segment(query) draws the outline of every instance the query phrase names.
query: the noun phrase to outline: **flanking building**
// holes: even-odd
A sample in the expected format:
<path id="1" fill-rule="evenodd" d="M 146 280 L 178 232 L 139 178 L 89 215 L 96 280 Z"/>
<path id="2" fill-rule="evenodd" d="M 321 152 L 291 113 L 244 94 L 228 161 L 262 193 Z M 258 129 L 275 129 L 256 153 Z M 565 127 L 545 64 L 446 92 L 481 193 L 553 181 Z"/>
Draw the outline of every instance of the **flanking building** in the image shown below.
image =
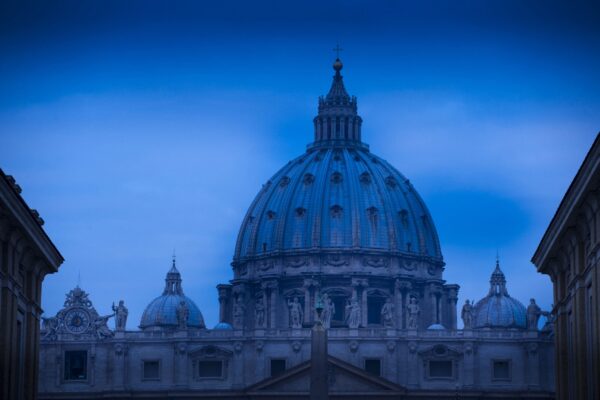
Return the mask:
<path id="1" fill-rule="evenodd" d="M 21 189 L 12 176 L 5 174 L 0 168 L 0 399 L 28 400 L 36 398 L 37 391 L 41 304 L 42 281 L 46 275 L 57 272 L 63 258 L 42 228 L 43 222 L 37 211 L 30 208 L 20 195 Z"/>
<path id="2" fill-rule="evenodd" d="M 539 272 L 550 275 L 554 286 L 554 308 L 552 314 L 556 320 L 555 325 L 556 365 L 561 367 L 556 369 L 556 381 L 557 399 L 596 399 L 600 398 L 600 235 L 600 136 L 597 136 L 584 161 L 563 198 L 532 259 Z"/>

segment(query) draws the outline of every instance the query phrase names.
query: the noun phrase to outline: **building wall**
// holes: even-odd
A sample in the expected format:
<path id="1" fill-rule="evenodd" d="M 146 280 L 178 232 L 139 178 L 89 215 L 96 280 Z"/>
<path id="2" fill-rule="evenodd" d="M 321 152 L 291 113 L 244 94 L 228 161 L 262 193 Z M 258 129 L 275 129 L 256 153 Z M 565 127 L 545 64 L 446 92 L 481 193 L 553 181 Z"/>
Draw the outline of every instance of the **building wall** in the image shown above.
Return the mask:
<path id="1" fill-rule="evenodd" d="M 36 399 L 38 377 L 39 323 L 41 308 L 41 292 L 42 280 L 46 274 L 56 272 L 63 259 L 41 228 L 42 221 L 34 210 L 30 210 L 19 194 L 21 190 L 12 177 L 6 175 L 0 169 L 0 383 L 0 399 Z"/>
<path id="2" fill-rule="evenodd" d="M 133 391 L 139 393 L 181 390 L 185 392 L 210 391 L 231 395 L 271 376 L 271 359 L 285 359 L 285 368 L 290 369 L 310 359 L 310 329 L 298 330 L 214 331 L 208 330 L 184 332 L 122 332 L 107 340 L 74 340 L 70 335 L 63 335 L 55 341 L 43 341 L 41 349 L 41 398 L 66 398 L 68 393 L 79 392 L 83 398 L 99 393 Z M 494 392 L 509 399 L 517 393 L 526 393 L 552 399 L 554 387 L 553 383 L 552 340 L 544 333 L 513 330 L 447 331 L 417 331 L 374 329 L 357 330 L 347 329 L 329 329 L 329 354 L 364 370 L 366 359 L 379 359 L 381 363 L 381 377 L 417 392 L 436 390 L 447 393 L 464 392 Z M 88 378 L 82 382 L 65 382 L 64 377 L 64 352 L 71 349 L 86 349 L 88 353 Z M 225 362 L 223 376 L 216 378 L 199 378 L 198 362 L 203 360 L 221 360 Z M 453 376 L 448 378 L 436 378 L 429 376 L 428 365 L 429 360 L 448 360 L 453 362 Z M 508 360 L 512 366 L 509 380 L 494 380 L 492 374 L 493 360 Z M 160 360 L 160 380 L 145 380 L 143 376 L 143 360 Z M 291 384 L 283 388 L 292 392 L 298 389 Z"/>
<path id="3" fill-rule="evenodd" d="M 597 138 L 564 197 L 539 246 L 532 260 L 539 272 L 550 275 L 554 288 L 554 314 L 556 318 L 556 365 L 561 366 L 556 370 L 557 392 L 557 399 L 598 399 L 600 395 L 600 327 L 600 278 L 598 252 L 600 246 L 600 138 Z"/>

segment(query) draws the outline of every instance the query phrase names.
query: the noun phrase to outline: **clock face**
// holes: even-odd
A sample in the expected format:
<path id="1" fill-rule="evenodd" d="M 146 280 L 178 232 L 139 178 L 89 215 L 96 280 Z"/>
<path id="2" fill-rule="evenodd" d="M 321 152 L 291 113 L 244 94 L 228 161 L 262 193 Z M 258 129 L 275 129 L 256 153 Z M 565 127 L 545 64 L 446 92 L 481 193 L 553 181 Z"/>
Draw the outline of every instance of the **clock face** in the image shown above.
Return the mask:
<path id="1" fill-rule="evenodd" d="M 90 318 L 86 310 L 79 308 L 74 308 L 69 311 L 65 316 L 65 320 L 67 329 L 71 332 L 77 334 L 83 333 L 89 326 L 90 322 Z"/>

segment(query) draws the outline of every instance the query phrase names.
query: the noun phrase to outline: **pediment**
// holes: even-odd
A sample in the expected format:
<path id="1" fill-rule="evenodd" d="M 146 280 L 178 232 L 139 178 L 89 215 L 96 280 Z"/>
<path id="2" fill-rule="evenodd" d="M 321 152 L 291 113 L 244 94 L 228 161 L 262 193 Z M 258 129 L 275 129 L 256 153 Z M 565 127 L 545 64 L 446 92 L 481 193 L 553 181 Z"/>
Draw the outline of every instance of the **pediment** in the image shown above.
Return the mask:
<path id="1" fill-rule="evenodd" d="M 382 393 L 391 394 L 400 394 L 405 392 L 404 388 L 383 378 L 372 375 L 363 370 L 329 355 L 328 359 L 329 381 L 329 394 L 346 394 L 360 398 L 366 395 Z M 310 387 L 310 377 L 311 365 L 309 360 L 286 371 L 278 376 L 268 378 L 245 389 L 247 394 L 258 395 L 262 393 L 271 395 L 282 394 L 308 394 Z"/>

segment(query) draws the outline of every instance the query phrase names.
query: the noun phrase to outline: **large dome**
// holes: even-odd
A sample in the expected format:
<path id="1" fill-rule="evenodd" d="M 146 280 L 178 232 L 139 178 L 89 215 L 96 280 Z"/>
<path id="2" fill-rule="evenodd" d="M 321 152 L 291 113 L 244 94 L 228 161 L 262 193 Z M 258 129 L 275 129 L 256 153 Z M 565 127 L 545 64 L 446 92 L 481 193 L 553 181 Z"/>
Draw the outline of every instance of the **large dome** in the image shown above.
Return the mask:
<path id="1" fill-rule="evenodd" d="M 336 73 L 328 96 L 319 99 L 319 113 L 315 120 L 315 142 L 309 145 L 306 153 L 288 163 L 264 185 L 252 203 L 242 223 L 234 255 L 234 266 L 255 258 L 320 251 L 341 251 L 379 253 L 425 257 L 437 262 L 442 262 L 442 256 L 434 223 L 424 203 L 409 180 L 383 159 L 371 153 L 367 145 L 361 142 L 361 119 L 357 114 L 356 98 L 347 94 L 339 71 L 342 66 L 338 59 L 334 65 Z"/>
<path id="2" fill-rule="evenodd" d="M 246 258 L 276 252 L 312 251 L 316 249 L 365 249 L 398 253 L 419 254 L 441 259 L 441 253 L 437 235 L 433 221 L 424 203 L 410 182 L 386 161 L 374 155 L 363 147 L 336 147 L 316 148 L 290 162 L 266 183 L 251 205 L 241 227 L 234 260 L 240 261 Z"/>

